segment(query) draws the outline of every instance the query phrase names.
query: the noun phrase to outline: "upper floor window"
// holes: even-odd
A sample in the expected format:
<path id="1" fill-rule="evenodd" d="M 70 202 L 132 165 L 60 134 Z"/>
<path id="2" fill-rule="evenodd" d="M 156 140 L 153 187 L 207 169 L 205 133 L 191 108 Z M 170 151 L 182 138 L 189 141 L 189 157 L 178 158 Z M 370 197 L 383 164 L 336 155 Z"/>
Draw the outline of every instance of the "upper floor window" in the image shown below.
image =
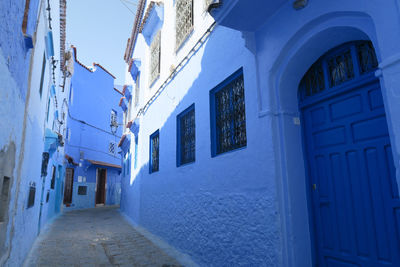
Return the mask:
<path id="1" fill-rule="evenodd" d="M 193 103 L 191 106 L 177 116 L 177 166 L 196 161 L 195 160 L 195 107 Z"/>
<path id="2" fill-rule="evenodd" d="M 108 150 L 109 154 L 115 155 L 116 149 L 116 143 L 112 141 L 110 142 L 109 143 Z"/>
<path id="3" fill-rule="evenodd" d="M 42 66 L 40 82 L 39 91 L 40 97 L 42 97 L 43 87 L 45 73 L 46 65 L 46 57 L 44 52 L 43 57 Z"/>
<path id="4" fill-rule="evenodd" d="M 243 147 L 247 145 L 246 128 L 245 103 L 243 70 L 241 68 L 212 90 L 210 91 L 211 117 L 212 150 L 212 156 L 213 156 L 239 148 Z"/>
<path id="5" fill-rule="evenodd" d="M 150 173 L 156 172 L 159 171 L 159 130 L 155 131 L 150 137 Z"/>
<path id="6" fill-rule="evenodd" d="M 176 0 L 176 49 L 179 49 L 180 47 L 187 37 L 191 32 L 193 28 L 193 0 Z"/>
<path id="7" fill-rule="evenodd" d="M 151 44 L 150 49 L 150 54 L 151 58 L 150 63 L 150 86 L 157 80 L 160 74 L 160 67 L 161 47 L 161 31 L 159 31 L 154 38 Z"/>

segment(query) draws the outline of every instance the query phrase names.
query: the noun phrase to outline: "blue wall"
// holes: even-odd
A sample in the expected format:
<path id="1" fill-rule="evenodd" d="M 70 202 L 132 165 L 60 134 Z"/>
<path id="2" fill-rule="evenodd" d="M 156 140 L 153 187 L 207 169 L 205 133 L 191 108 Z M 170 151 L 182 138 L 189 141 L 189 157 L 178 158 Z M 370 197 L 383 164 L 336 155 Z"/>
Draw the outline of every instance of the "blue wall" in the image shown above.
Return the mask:
<path id="1" fill-rule="evenodd" d="M 121 125 L 117 130 L 115 134 L 111 133 L 110 124 L 110 115 L 112 109 L 117 110 L 119 100 L 122 95 L 114 89 L 114 78 L 100 67 L 98 65 L 95 71 L 89 70 L 76 61 L 76 48 L 73 49 L 75 58 L 74 71 L 71 81 L 71 90 L 67 128 L 66 154 L 74 159 L 74 162 L 79 165 L 66 164 L 66 167 L 74 168 L 74 179 L 72 201 L 70 209 L 90 208 L 95 206 L 96 174 L 97 168 L 107 168 L 107 182 L 106 205 L 110 205 L 119 204 L 120 194 L 120 169 L 98 165 L 91 164 L 88 160 L 94 160 L 116 165 L 120 165 L 120 156 L 117 152 L 117 145 L 121 136 Z M 87 186 L 87 195 L 83 196 L 77 194 L 79 185 L 83 186 Z M 109 153 L 109 143 L 114 141 L 115 147 L 115 154 Z M 86 181 L 77 181 L 80 175 Z"/>
<path id="2" fill-rule="evenodd" d="M 8 212 L 8 221 L 1 226 L 1 232 L 5 234 L 6 240 L 0 244 L 0 265 L 21 266 L 39 231 L 39 217 L 42 192 L 42 182 L 44 180 L 42 213 L 40 224 L 41 228 L 61 211 L 56 200 L 61 195 L 61 191 L 50 190 L 51 175 L 51 165 L 59 166 L 63 164 L 63 150 L 57 151 L 50 158 L 46 177 L 41 177 L 42 154 L 45 150 L 44 142 L 46 128 L 52 129 L 54 119 L 53 115 L 56 108 L 52 99 L 49 109 L 47 108 L 51 78 L 49 60 L 45 69 L 42 97 L 39 93 L 39 82 L 41 75 L 44 50 L 45 50 L 44 39 L 47 23 L 42 12 L 38 12 L 39 0 L 31 0 L 29 8 L 26 34 L 35 38 L 34 48 L 30 49 L 26 48 L 22 31 L 22 24 L 25 6 L 25 1 L 11 1 L 6 0 L 0 2 L 0 117 L 3 118 L 0 123 L 0 154 L 15 149 L 13 154 L 1 159 L 0 177 L 7 176 L 11 178 L 10 202 Z M 59 2 L 51 1 L 52 10 L 52 25 L 55 29 L 59 29 Z M 36 184 L 36 191 L 34 205 L 28 209 L 29 186 L 34 183 Z M 60 81 L 59 64 L 55 70 L 55 85 Z M 60 88 L 56 86 L 56 96 L 60 102 L 62 94 Z M 55 179 L 62 182 L 63 177 L 62 168 Z M 57 49 L 59 44 L 57 33 L 54 37 Z M 47 189 L 50 193 L 48 202 L 46 203 Z M 59 53 L 55 53 L 55 60 L 59 61 Z M 49 110 L 49 118 L 47 121 L 47 110 Z"/>
<path id="3" fill-rule="evenodd" d="M 28 72 L 30 64 L 30 58 L 31 50 L 26 49 L 21 26 L 23 19 L 25 7 L 25 1 L 13 1 L 5 0 L 0 2 L 0 49 L 4 56 L 7 60 L 7 64 L 10 72 L 19 87 L 22 98 L 25 99 L 27 88 L 27 84 Z M 26 33 L 32 36 L 37 22 L 37 15 L 39 4 L 39 0 L 31 0 L 30 5 L 28 19 L 27 29 Z"/>
<path id="4" fill-rule="evenodd" d="M 397 178 L 399 183 L 400 122 L 400 83 L 399 72 L 400 10 L 398 1 L 337 1 L 328 3 L 321 1 L 310 1 L 306 8 L 299 11 L 293 9 L 292 1 L 280 1 L 278 6 L 260 0 L 255 6 L 239 0 L 223 3 L 229 6 L 241 3 L 229 16 L 229 8 L 220 11 L 226 19 L 221 21 L 234 30 L 218 25 L 206 43 L 166 87 L 140 119 L 139 146 L 139 169 L 133 172 L 132 177 L 123 177 L 122 186 L 121 209 L 137 224 L 144 227 L 180 250 L 190 255 L 198 264 L 206 266 L 313 266 L 312 233 L 310 228 L 303 154 L 297 95 L 298 85 L 304 74 L 317 59 L 330 49 L 348 41 L 368 39 L 372 41 L 377 52 L 380 69 L 376 74 L 380 78 L 397 172 Z M 243 66 L 245 88 L 247 143 L 245 148 L 211 158 L 210 146 L 209 91 L 234 72 Z M 176 116 L 194 102 L 196 107 L 196 162 L 176 168 Z M 149 175 L 149 136 L 159 128 L 160 133 L 160 171 Z M 146 72 L 147 47 L 144 43 L 143 36 L 139 35 L 133 58 L 141 58 L 143 67 L 141 71 Z M 147 80 L 141 80 L 142 90 L 153 90 L 146 87 Z M 250 21 L 258 20 L 257 24 L 251 25 Z M 254 19 L 246 20 L 252 16 L 259 16 Z"/>

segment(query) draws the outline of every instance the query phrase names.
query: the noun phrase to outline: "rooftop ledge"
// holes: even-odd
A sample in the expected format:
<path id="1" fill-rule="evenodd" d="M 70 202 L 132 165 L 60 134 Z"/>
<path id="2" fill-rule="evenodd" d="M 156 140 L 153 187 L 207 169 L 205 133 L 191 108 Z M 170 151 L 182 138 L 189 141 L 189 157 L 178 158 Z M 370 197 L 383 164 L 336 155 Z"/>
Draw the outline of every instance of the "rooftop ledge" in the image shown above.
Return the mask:
<path id="1" fill-rule="evenodd" d="M 215 19 L 217 23 L 223 26 L 244 32 L 254 32 L 270 17 L 284 4 L 289 0 L 268 0 L 270 1 L 262 0 L 215 0 L 213 4 L 209 8 L 211 16 Z"/>

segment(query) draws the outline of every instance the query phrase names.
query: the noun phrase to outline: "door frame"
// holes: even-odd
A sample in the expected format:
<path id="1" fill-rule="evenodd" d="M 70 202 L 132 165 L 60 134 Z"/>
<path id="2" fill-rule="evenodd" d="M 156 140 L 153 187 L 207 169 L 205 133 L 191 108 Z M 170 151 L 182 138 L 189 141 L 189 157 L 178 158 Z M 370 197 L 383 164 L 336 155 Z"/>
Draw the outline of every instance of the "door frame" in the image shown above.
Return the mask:
<path id="1" fill-rule="evenodd" d="M 359 40 L 368 40 L 372 41 L 379 63 L 381 62 L 381 52 L 373 20 L 367 13 L 353 13 L 349 12 L 345 14 L 332 16 L 332 12 L 321 15 L 312 23 L 303 25 L 290 34 L 290 42 L 282 44 L 282 48 L 277 55 L 257 58 L 258 75 L 262 77 L 266 75 L 266 79 L 260 79 L 260 84 L 269 89 L 266 94 L 270 100 L 270 106 L 266 106 L 266 111 L 260 109 L 260 116 L 269 116 L 272 122 L 272 141 L 274 145 L 278 208 L 281 215 L 280 226 L 282 234 L 282 263 L 286 266 L 316 266 L 316 258 L 314 239 L 312 232 L 313 226 L 309 206 L 310 200 L 306 180 L 306 170 L 304 164 L 302 137 L 299 108 L 297 94 L 299 84 L 303 76 L 316 60 L 333 48 L 347 42 Z M 388 102 L 385 84 L 382 76 L 377 73 L 377 77 L 380 81 L 386 112 Z M 387 116 L 390 140 L 394 147 L 394 141 L 393 129 L 387 111 Z M 396 152 L 393 148 L 393 155 L 396 162 Z M 265 66 L 266 62 L 273 62 L 270 64 Z"/>
<path id="2" fill-rule="evenodd" d="M 75 172 L 74 168 L 67 167 L 65 173 L 65 178 L 64 189 L 63 200 L 63 204 L 68 205 L 72 203 L 73 190 L 74 178 L 74 170 Z M 65 200 L 66 188 L 65 188 L 67 185 L 67 170 L 70 169 L 72 170 L 72 174 L 70 195 L 70 203 L 66 203 Z"/>
<path id="3" fill-rule="evenodd" d="M 107 168 L 96 168 L 96 180 L 95 195 L 94 199 L 95 203 L 95 206 L 100 205 L 106 205 L 106 198 L 107 180 Z M 100 170 L 105 170 L 104 181 L 104 186 L 103 195 L 104 203 L 97 203 L 97 190 L 100 177 Z"/>

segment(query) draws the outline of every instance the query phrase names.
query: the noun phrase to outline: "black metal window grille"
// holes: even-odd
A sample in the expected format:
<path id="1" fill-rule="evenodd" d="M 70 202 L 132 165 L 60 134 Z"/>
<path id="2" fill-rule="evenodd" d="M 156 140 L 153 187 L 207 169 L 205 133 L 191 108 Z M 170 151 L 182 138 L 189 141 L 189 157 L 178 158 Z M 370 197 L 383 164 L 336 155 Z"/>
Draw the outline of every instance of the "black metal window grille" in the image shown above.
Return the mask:
<path id="1" fill-rule="evenodd" d="M 341 47 L 334 49 L 333 52 L 329 52 L 314 63 L 301 80 L 299 95 L 302 101 L 303 100 L 308 97 L 322 92 L 330 88 L 334 88 L 346 82 L 353 80 L 358 76 L 370 73 L 376 70 L 378 63 L 373 45 L 370 41 L 359 41 L 345 44 Z"/>
<path id="2" fill-rule="evenodd" d="M 193 0 L 176 0 L 176 49 L 179 49 L 182 44 L 193 29 Z"/>
<path id="3" fill-rule="evenodd" d="M 108 150 L 110 154 L 115 155 L 116 149 L 115 150 L 116 146 L 116 143 L 115 142 L 111 142 L 110 141 Z"/>
<path id="4" fill-rule="evenodd" d="M 178 166 L 195 161 L 195 110 L 194 104 L 184 111 L 177 117 L 178 129 L 178 150 L 177 152 L 178 158 L 177 160 Z"/>
<path id="5" fill-rule="evenodd" d="M 42 158 L 41 175 L 42 177 L 46 177 L 47 175 L 47 170 L 49 158 L 49 153 L 47 152 L 43 152 L 42 154 Z"/>
<path id="6" fill-rule="evenodd" d="M 41 74 L 39 90 L 40 98 L 42 97 L 43 87 L 45 73 L 46 63 L 46 57 L 44 52 L 43 57 L 42 67 Z"/>
<path id="7" fill-rule="evenodd" d="M 354 70 L 351 52 L 352 51 L 348 50 L 344 52 L 343 52 L 328 59 L 328 65 L 330 86 L 333 87 L 341 84 L 345 82 L 354 78 Z"/>
<path id="8" fill-rule="evenodd" d="M 87 186 L 78 186 L 78 195 L 87 195 Z"/>
<path id="9" fill-rule="evenodd" d="M 158 130 L 150 136 L 150 152 L 151 150 L 150 157 L 150 173 L 156 172 L 159 171 L 159 132 Z"/>
<path id="10" fill-rule="evenodd" d="M 51 185 L 51 189 L 54 189 L 55 185 L 56 168 L 54 165 L 53 165 L 52 168 L 52 172 Z"/>
<path id="11" fill-rule="evenodd" d="M 360 71 L 362 74 L 370 72 L 374 70 L 378 67 L 378 63 L 374 48 L 371 42 L 364 42 L 357 45 L 357 51 L 360 68 Z"/>
<path id="12" fill-rule="evenodd" d="M 233 74 L 210 92 L 212 108 L 215 116 L 212 120 L 213 138 L 213 155 L 219 154 L 243 147 L 247 145 L 246 126 L 245 106 L 244 83 L 244 78 L 242 68 Z"/>
<path id="13" fill-rule="evenodd" d="M 29 186 L 29 188 L 28 203 L 27 208 L 29 208 L 33 206 L 34 206 L 35 198 L 36 188 L 36 184 L 33 182 L 31 182 Z"/>
<path id="14" fill-rule="evenodd" d="M 150 46 L 150 53 L 151 57 L 150 66 L 150 86 L 157 80 L 160 74 L 160 67 L 161 47 L 161 31 L 159 31 L 155 36 Z"/>

